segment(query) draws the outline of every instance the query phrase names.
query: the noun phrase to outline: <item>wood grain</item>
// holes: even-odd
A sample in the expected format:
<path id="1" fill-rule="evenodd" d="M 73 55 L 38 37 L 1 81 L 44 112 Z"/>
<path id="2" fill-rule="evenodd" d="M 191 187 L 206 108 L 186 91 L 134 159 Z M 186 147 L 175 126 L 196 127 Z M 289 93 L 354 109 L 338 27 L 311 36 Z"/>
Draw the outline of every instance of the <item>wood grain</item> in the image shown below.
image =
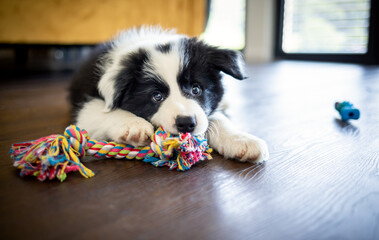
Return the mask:
<path id="1" fill-rule="evenodd" d="M 31 1 L 23 0 L 2 0 L 0 3 L 0 43 L 6 43 L 39 44 L 94 44 L 108 40 L 116 35 L 119 31 L 136 26 L 147 25 L 160 25 L 165 28 L 176 28 L 179 33 L 183 33 L 188 35 L 197 36 L 203 32 L 205 25 L 206 5 L 205 0 L 107 0 L 35 0 Z"/>
<path id="2" fill-rule="evenodd" d="M 61 132 L 69 121 L 69 110 L 66 98 L 67 77 L 42 77 L 14 80 L 0 84 L 0 235 L 2 239 L 32 238 L 37 236 L 41 239 L 87 239 L 92 238 L 129 239 L 379 239 L 379 67 L 365 67 L 356 65 L 294 62 L 284 62 L 248 67 L 249 79 L 241 82 L 225 78 L 225 84 L 234 86 L 230 92 L 233 101 L 229 113 L 236 125 L 267 140 L 271 154 L 269 161 L 262 165 L 245 164 L 224 159 L 216 154 L 214 160 L 196 165 L 190 171 L 182 173 L 152 166 L 136 161 L 86 159 L 86 165 L 97 174 L 93 179 L 84 179 L 78 174 L 71 174 L 63 184 L 55 181 L 41 183 L 31 178 L 20 178 L 7 153 L 11 143 L 37 138 L 48 134 Z M 361 120 L 349 123 L 341 122 L 333 107 L 334 101 L 349 100 L 361 110 Z"/>

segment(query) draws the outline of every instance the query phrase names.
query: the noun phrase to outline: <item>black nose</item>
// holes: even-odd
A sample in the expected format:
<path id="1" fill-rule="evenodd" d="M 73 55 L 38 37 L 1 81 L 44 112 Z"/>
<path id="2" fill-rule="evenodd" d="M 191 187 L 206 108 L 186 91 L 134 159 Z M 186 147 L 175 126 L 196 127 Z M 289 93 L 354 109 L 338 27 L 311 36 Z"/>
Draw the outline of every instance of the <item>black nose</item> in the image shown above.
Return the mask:
<path id="1" fill-rule="evenodd" d="M 187 132 L 191 132 L 195 129 L 196 125 L 196 121 L 194 117 L 186 116 L 178 116 L 176 119 L 176 126 L 179 132 L 185 133 Z"/>

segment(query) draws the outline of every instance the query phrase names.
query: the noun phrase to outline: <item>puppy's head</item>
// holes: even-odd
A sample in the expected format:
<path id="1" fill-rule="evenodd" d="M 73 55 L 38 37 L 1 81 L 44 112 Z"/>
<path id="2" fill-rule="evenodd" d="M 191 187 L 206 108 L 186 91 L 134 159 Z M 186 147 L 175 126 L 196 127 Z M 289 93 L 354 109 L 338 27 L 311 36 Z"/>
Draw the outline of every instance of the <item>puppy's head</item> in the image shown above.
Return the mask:
<path id="1" fill-rule="evenodd" d="M 162 126 L 165 130 L 175 134 L 182 132 L 190 132 L 196 135 L 206 132 L 208 125 L 208 117 L 217 107 L 223 96 L 223 89 L 221 81 L 221 71 L 241 81 L 244 77 L 242 70 L 242 58 L 237 52 L 218 48 L 210 46 L 195 38 L 187 38 L 182 36 L 166 42 L 152 43 L 129 50 L 112 58 L 117 50 L 117 47 L 107 56 L 109 63 L 99 83 L 99 90 L 106 103 L 106 112 L 118 107 L 128 111 L 149 121 L 156 126 Z"/>

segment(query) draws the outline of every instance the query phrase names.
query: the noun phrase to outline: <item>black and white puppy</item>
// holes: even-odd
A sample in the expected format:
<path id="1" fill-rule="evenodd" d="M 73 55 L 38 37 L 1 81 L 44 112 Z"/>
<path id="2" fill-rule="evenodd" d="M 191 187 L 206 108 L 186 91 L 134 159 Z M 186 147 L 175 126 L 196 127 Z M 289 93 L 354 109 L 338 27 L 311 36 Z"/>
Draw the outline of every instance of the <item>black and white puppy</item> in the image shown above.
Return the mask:
<path id="1" fill-rule="evenodd" d="M 212 148 L 227 158 L 236 159 L 243 161 L 258 162 L 268 159 L 267 145 L 263 140 L 234 128 L 227 118 L 219 110 L 224 92 L 222 81 L 222 72 L 240 80 L 244 79 L 242 57 L 235 51 L 216 48 L 208 45 L 196 38 L 192 38 L 156 27 L 144 27 L 123 32 L 113 41 L 98 47 L 91 58 L 80 68 L 73 80 L 70 90 L 70 96 L 74 112 L 76 124 L 80 127 L 86 129 L 92 138 L 102 140 L 111 140 L 136 146 L 142 146 L 148 144 L 149 138 L 154 132 L 154 127 L 161 126 L 166 130 L 174 134 L 181 132 L 190 132 L 195 135 L 205 133 Z"/>

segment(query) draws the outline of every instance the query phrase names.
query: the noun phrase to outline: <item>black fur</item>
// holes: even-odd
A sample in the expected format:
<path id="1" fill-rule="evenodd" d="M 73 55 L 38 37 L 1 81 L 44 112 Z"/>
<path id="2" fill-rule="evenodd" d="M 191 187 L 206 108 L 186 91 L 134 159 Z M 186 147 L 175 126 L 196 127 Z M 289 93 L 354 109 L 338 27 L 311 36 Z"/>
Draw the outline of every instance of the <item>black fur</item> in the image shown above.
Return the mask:
<path id="1" fill-rule="evenodd" d="M 127 56 L 122 62 L 123 69 L 116 78 L 116 92 L 114 101 L 115 103 L 114 107 L 120 108 L 133 113 L 138 116 L 148 119 L 159 109 L 159 103 L 152 101 L 152 96 L 154 92 L 158 91 L 162 93 L 165 98 L 169 93 L 169 88 L 158 75 L 154 76 L 148 75 L 142 70 L 148 66 L 145 64 L 149 62 L 149 56 L 147 50 L 140 49 L 140 50 Z"/>
<path id="2" fill-rule="evenodd" d="M 172 48 L 172 45 L 169 43 L 165 44 L 160 44 L 156 46 L 156 49 L 161 52 L 167 54 L 168 52 L 169 54 Z"/>
<path id="3" fill-rule="evenodd" d="M 97 67 L 97 64 L 100 64 L 101 57 L 111 49 L 111 44 L 102 44 L 95 48 L 90 56 L 82 65 L 74 75 L 71 84 L 69 91 L 70 91 L 70 99 L 72 107 L 73 113 L 72 111 L 74 117 L 76 113 L 82 106 L 86 102 L 92 98 L 101 98 L 101 97 L 98 91 L 97 86 L 101 76 Z"/>

